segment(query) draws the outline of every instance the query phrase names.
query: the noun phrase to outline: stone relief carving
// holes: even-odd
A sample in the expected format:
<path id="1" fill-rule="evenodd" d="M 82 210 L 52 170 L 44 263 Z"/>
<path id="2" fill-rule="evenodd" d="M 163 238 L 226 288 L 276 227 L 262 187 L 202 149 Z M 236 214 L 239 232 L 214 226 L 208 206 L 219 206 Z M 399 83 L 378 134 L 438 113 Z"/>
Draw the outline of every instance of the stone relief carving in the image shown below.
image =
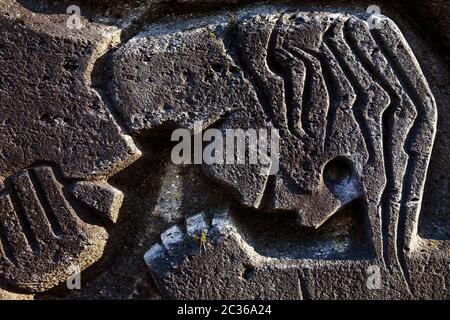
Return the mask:
<path id="1" fill-rule="evenodd" d="M 273 126 L 280 130 L 280 169 L 275 176 L 263 175 L 251 165 L 204 165 L 204 173 L 232 189 L 242 205 L 284 217 L 295 211 L 295 219 L 289 220 L 301 227 L 320 229 L 323 224 L 346 206 L 358 199 L 363 202 L 361 212 L 370 244 L 365 250 L 365 258 L 386 268 L 400 292 L 413 293 L 408 259 L 419 246 L 416 231 L 426 171 L 432 148 L 436 124 L 436 104 L 415 57 L 397 26 L 386 17 L 382 22 L 382 28 L 371 31 L 365 21 L 352 14 L 295 11 L 267 12 L 258 9 L 239 13 L 231 18 L 226 16 L 152 26 L 135 37 L 115 54 L 115 69 L 117 109 L 133 133 L 151 129 L 174 122 L 176 126 L 193 128 L 195 120 L 223 131 L 235 128 L 249 129 Z M 195 266 L 190 260 L 182 268 L 179 255 L 183 250 L 173 248 L 177 242 L 192 242 L 188 224 L 184 227 L 173 227 L 161 235 L 162 242 L 149 249 L 146 260 L 157 282 L 173 297 L 182 298 L 197 296 L 193 291 L 200 282 L 191 282 L 195 276 L 214 288 L 213 276 L 208 283 L 203 274 L 196 273 Z M 255 253 L 247 256 L 240 265 L 260 265 L 255 269 L 284 266 L 285 261 L 274 262 L 270 256 L 254 258 Z M 233 297 L 239 297 L 248 283 L 233 282 Z M 236 240 L 236 252 L 252 246 Z M 197 293 L 203 298 L 215 296 L 213 289 L 205 289 L 207 293 Z M 350 251 L 345 258 L 352 262 L 359 253 Z M 302 246 L 290 244 L 292 250 L 303 250 Z M 233 236 L 240 238 L 239 232 L 231 227 Z M 253 219 L 265 219 L 264 214 L 254 215 Z M 230 258 L 218 255 L 217 260 L 222 262 Z M 288 251 L 285 257 L 302 255 Z M 261 288 L 262 296 L 271 295 Z M 252 286 L 248 292 L 256 292 Z M 301 261 L 298 270 L 303 269 Z"/>
<path id="2" fill-rule="evenodd" d="M 91 74 L 95 60 L 105 52 L 115 36 L 113 28 L 96 29 L 92 27 L 84 30 L 81 38 L 75 33 L 59 33 L 49 17 L 33 15 L 12 2 L 2 7 L 1 22 L 1 36 L 2 40 L 0 61 L 2 82 L 0 110 L 1 117 L 0 140 L 1 159 L 0 163 L 1 207 L 0 281 L 8 288 L 25 292 L 41 292 L 54 286 L 67 279 L 67 269 L 70 264 L 78 264 L 82 270 L 87 268 L 101 257 L 109 234 L 91 216 L 101 212 L 105 215 L 118 209 L 109 207 L 118 199 L 114 194 L 108 200 L 100 194 L 96 195 L 83 185 L 83 181 L 90 181 L 106 194 L 112 191 L 105 181 L 139 157 L 140 153 L 131 138 L 125 135 L 109 113 L 99 94 L 92 87 Z M 79 200 L 87 208 L 94 206 L 92 202 L 104 205 L 93 210 L 73 206 L 70 188 L 75 182 L 75 194 L 82 198 L 96 197 L 93 201 Z M 26 21 L 17 21 L 17 15 Z"/>
<path id="3" fill-rule="evenodd" d="M 226 192 L 226 201 L 213 203 L 208 199 L 199 211 L 188 211 L 169 203 L 170 216 L 160 236 L 146 239 L 143 261 L 163 297 L 184 299 L 207 298 L 322 299 L 445 297 L 448 284 L 449 241 L 420 238 L 417 231 L 428 165 L 436 132 L 437 104 L 415 55 L 396 23 L 384 16 L 379 29 L 370 30 L 364 15 L 355 10 L 312 8 L 308 10 L 294 6 L 255 6 L 237 11 L 155 23 L 120 43 L 118 28 L 89 23 L 83 31 L 53 31 L 55 18 L 42 15 L 34 16 L 10 0 L 7 14 L 0 17 L 2 40 L 0 61 L 2 82 L 0 142 L 0 288 L 7 291 L 31 294 L 45 291 L 66 281 L 68 265 L 77 264 L 85 271 L 101 259 L 113 228 L 120 228 L 119 210 L 128 194 L 107 182 L 142 155 L 135 143 L 176 128 L 194 129 L 194 123 L 201 120 L 205 129 L 213 127 L 225 133 L 227 129 L 276 128 L 280 133 L 280 165 L 276 175 L 261 174 L 260 165 L 203 165 L 195 175 L 202 175 L 212 192 Z M 384 290 L 374 290 L 367 286 L 367 270 L 372 266 L 380 266 Z M 171 197 L 177 197 L 175 174 L 168 173 Z M 25 57 L 41 61 L 30 69 L 23 64 Z M 14 14 L 23 13 L 32 23 L 18 23 Z M 143 204 L 142 211 L 152 215 L 152 207 Z M 20 79 L 22 86 L 16 86 L 12 75 Z M 433 294 L 423 279 L 435 287 Z M 435 271 L 428 275 L 426 265 Z M 109 70 L 100 76 L 102 68 Z"/>

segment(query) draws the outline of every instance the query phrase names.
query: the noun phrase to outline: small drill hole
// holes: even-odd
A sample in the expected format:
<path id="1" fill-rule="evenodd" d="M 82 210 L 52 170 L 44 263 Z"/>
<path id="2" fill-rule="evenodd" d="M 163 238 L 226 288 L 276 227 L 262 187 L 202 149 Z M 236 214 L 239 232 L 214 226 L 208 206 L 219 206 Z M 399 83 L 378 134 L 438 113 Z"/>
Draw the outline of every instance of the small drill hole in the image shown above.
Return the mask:
<path id="1" fill-rule="evenodd" d="M 69 58 L 64 62 L 63 66 L 64 68 L 65 69 L 69 71 L 73 71 L 78 69 L 79 68 L 79 64 L 75 58 Z"/>
<path id="2" fill-rule="evenodd" d="M 337 157 L 328 162 L 324 169 L 324 178 L 326 183 L 339 184 L 346 181 L 350 179 L 352 170 L 350 161 L 348 159 L 341 157 Z"/>
<path id="3" fill-rule="evenodd" d="M 171 111 L 175 108 L 170 104 L 166 104 L 168 103 L 164 104 L 163 109 L 165 111 Z"/>
<path id="4" fill-rule="evenodd" d="M 251 279 L 253 275 L 255 270 L 253 266 L 249 265 L 244 266 L 245 269 L 242 275 L 242 277 L 246 280 L 247 280 Z"/>
<path id="5" fill-rule="evenodd" d="M 212 64 L 211 67 L 215 72 L 220 73 L 223 71 L 224 67 L 224 65 L 223 64 L 215 63 L 216 64 Z"/>

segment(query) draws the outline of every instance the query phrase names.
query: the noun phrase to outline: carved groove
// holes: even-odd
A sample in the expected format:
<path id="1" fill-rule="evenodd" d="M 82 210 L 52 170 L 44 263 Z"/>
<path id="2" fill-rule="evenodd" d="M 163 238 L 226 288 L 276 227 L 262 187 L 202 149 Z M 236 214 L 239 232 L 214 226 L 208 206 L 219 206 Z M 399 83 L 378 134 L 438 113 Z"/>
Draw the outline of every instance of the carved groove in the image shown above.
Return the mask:
<path id="1" fill-rule="evenodd" d="M 282 48 L 269 48 L 268 57 L 272 57 L 268 60 L 272 62 L 267 64 L 274 73 L 278 75 L 284 81 L 284 90 L 286 110 L 287 127 L 290 132 L 301 138 L 303 125 L 301 120 L 303 116 L 302 109 L 303 111 L 302 102 L 304 105 L 304 96 L 306 81 L 307 83 L 308 73 L 303 62 L 297 60 L 288 52 Z M 298 93 L 294 88 L 293 79 L 296 77 L 300 77 L 302 82 Z M 296 96 L 297 92 L 300 103 L 294 100 Z M 300 75 L 295 71 L 298 70 L 304 74 Z M 272 52 L 277 50 L 277 53 Z"/>
<path id="2" fill-rule="evenodd" d="M 19 232 L 22 231 L 26 239 L 29 246 L 33 252 L 39 252 L 38 241 L 33 231 L 30 223 L 26 214 L 26 210 L 23 206 L 22 202 L 18 195 L 15 187 L 11 188 L 10 196 L 14 211 L 18 218 L 20 223 L 21 230 L 18 230 Z"/>
<path id="3" fill-rule="evenodd" d="M 370 131 L 364 119 L 363 111 L 365 106 L 367 105 L 367 94 L 364 89 L 359 83 L 360 79 L 356 77 L 348 63 L 341 57 L 341 53 L 334 43 L 328 40 L 330 36 L 329 34 L 324 35 L 324 40 L 334 57 L 338 62 L 342 69 L 346 78 L 349 82 L 356 93 L 356 99 L 353 104 L 351 108 L 353 111 L 361 132 L 363 135 L 365 144 L 369 152 L 369 158 L 368 162 L 371 162 L 373 157 L 376 152 L 370 135 Z"/>
<path id="4" fill-rule="evenodd" d="M 275 121 L 279 118 L 279 114 L 282 108 L 276 103 L 274 101 L 271 91 L 267 88 L 265 80 L 259 75 L 254 72 L 252 68 L 253 67 L 251 63 L 248 59 L 247 53 L 244 53 L 239 45 L 237 47 L 239 61 L 243 61 L 241 65 L 245 70 L 245 74 L 249 74 L 249 78 L 258 97 L 258 99 L 265 113 L 269 119 L 273 119 L 279 126 L 283 126 L 286 121 Z M 271 26 L 271 30 L 269 30 L 269 36 L 266 43 L 266 59 L 268 67 L 271 63 L 269 61 L 270 59 L 268 50 L 274 30 L 275 26 Z M 272 82 L 276 82 L 281 79 L 276 76 L 276 74 L 269 70 L 267 71 L 272 73 L 271 77 Z"/>
<path id="5" fill-rule="evenodd" d="M 10 263 L 14 263 L 15 261 L 15 257 L 12 251 L 11 246 L 7 237 L 6 236 L 4 229 L 4 228 L 1 224 L 0 226 L 0 256 L 3 255 L 6 257 L 6 258 Z"/>
<path id="6" fill-rule="evenodd" d="M 316 59 L 299 48 L 292 48 L 292 52 L 306 67 L 305 87 L 303 95 L 302 103 L 301 119 L 302 127 L 307 131 L 310 136 L 314 136 L 318 134 L 311 128 L 311 121 L 309 118 L 310 113 L 314 110 L 312 101 L 313 99 L 312 95 L 313 89 L 314 79 L 313 74 L 317 74 L 320 78 L 322 75 L 318 72 L 321 70 L 320 63 L 315 60 Z"/>
<path id="7" fill-rule="evenodd" d="M 226 39 L 225 53 L 218 52 L 213 59 L 193 50 L 181 53 L 216 62 L 227 58 L 231 48 L 237 48 L 236 64 L 243 67 L 243 73 L 233 73 L 233 88 L 254 91 L 251 99 L 228 95 L 230 78 L 222 73 L 216 80 L 221 99 L 215 108 L 221 110 L 238 103 L 243 110 L 217 125 L 221 131 L 238 127 L 258 128 L 266 125 L 280 129 L 280 166 L 276 175 L 260 177 L 251 166 L 235 167 L 211 166 L 204 170 L 208 176 L 237 192 L 238 200 L 237 211 L 256 213 L 254 219 L 236 218 L 235 225 L 245 244 L 261 256 L 257 259 L 290 259 L 300 266 L 306 260 L 319 268 L 335 267 L 326 259 L 360 262 L 365 259 L 382 266 L 406 295 L 414 296 L 406 253 L 410 249 L 415 238 L 414 229 L 432 140 L 433 125 L 432 96 L 412 87 L 426 88 L 426 83 L 407 45 L 395 47 L 403 41 L 400 31 L 390 31 L 384 26 L 379 32 L 382 38 L 375 40 L 365 20 L 349 13 L 275 11 L 271 13 L 249 10 L 231 22 L 234 34 Z M 321 240 L 321 231 L 333 238 L 332 228 L 340 216 L 346 226 L 359 226 L 341 243 L 334 238 L 330 243 Z M 209 31 L 203 26 L 198 26 L 196 35 L 190 30 L 186 31 L 186 41 L 196 41 Z M 315 279 L 304 278 L 294 282 L 302 296 Z M 138 112 L 154 118 L 153 127 L 164 115 L 158 111 L 149 116 L 147 99 Z M 161 48 L 155 64 L 174 52 Z M 291 226 L 287 235 L 273 235 L 289 228 L 275 229 L 274 224 Z M 130 44 L 131 52 L 148 49 L 141 44 Z M 154 98 L 156 104 L 177 98 L 169 93 L 169 97 Z M 193 63 L 188 66 L 203 77 L 202 67 Z M 120 66 L 129 53 L 122 51 L 116 62 Z M 148 45 L 158 42 L 158 36 L 148 35 Z M 152 265 L 151 270 L 162 279 L 165 275 Z M 130 88 L 127 78 L 120 78 L 116 81 L 125 83 L 124 88 Z M 182 94 L 193 94 L 195 87 L 184 93 L 182 87 L 176 85 Z M 186 107 L 180 105 L 173 108 L 182 113 Z M 183 119 L 179 125 L 190 125 L 189 119 Z M 189 112 L 202 112 L 200 107 Z M 365 243 L 365 235 L 373 240 Z M 123 113 L 127 113 L 127 106 L 123 105 Z M 169 80 L 161 77 L 161 84 Z M 199 85 L 199 92 L 207 90 Z M 338 212 L 346 212 L 342 219 Z M 158 90 L 158 84 L 153 88 L 143 88 Z M 268 221 L 273 214 L 273 223 Z M 210 98 L 204 98 L 199 105 Z"/>
<path id="8" fill-rule="evenodd" d="M 86 217 L 84 212 L 74 212 L 62 190 L 63 186 L 57 179 L 51 167 L 47 166 L 38 166 L 25 169 L 8 178 L 5 190 L 0 195 L 0 268 L 6 270 L 4 278 L 0 280 L 5 281 L 10 285 L 31 292 L 38 292 L 53 286 L 58 282 L 64 280 L 66 276 L 66 268 L 84 251 L 92 251 L 102 238 L 101 233 L 106 231 L 92 224 L 87 230 L 86 224 L 78 215 Z M 91 210 L 93 214 L 97 214 L 96 210 Z M 99 201 L 96 197 L 93 201 Z M 61 259 L 62 254 L 65 258 Z"/>
<path id="9" fill-rule="evenodd" d="M 409 196 L 413 192 L 411 184 L 415 182 L 412 176 L 425 173 L 427 164 L 418 168 L 415 166 L 420 166 L 420 162 L 414 158 L 421 156 L 415 154 L 412 149 L 413 141 L 417 140 L 418 136 L 423 133 L 421 128 L 425 122 L 425 116 L 430 112 L 423 107 L 424 103 L 421 102 L 410 83 L 408 76 L 404 73 L 403 68 L 387 49 L 385 45 L 380 45 L 381 50 L 384 54 L 389 64 L 409 97 L 412 97 L 417 115 L 409 132 L 405 141 L 406 151 L 408 155 L 408 160 L 402 185 L 402 203 L 400 207 L 399 218 L 397 232 L 398 237 L 397 244 L 397 251 L 400 264 L 409 287 L 412 291 L 411 279 L 406 261 L 405 251 L 409 249 L 406 248 L 406 232 L 407 224 L 406 220 L 408 219 L 406 210 L 407 202 L 410 201 Z M 373 33 L 375 41 L 379 44 L 383 42 L 376 33 Z M 424 158 L 429 158 L 429 154 L 425 154 Z"/>
<path id="10" fill-rule="evenodd" d="M 39 178 L 35 170 L 30 170 L 30 177 L 34 187 L 37 196 L 52 230 L 53 234 L 57 237 L 62 236 L 63 232 L 61 226 L 58 221 L 44 189 L 42 185 L 42 182 Z"/>
<path id="11" fill-rule="evenodd" d="M 340 92 L 341 84 L 339 86 L 338 77 L 333 71 L 331 65 L 331 61 L 336 61 L 325 43 L 322 43 L 323 48 L 328 54 L 323 53 L 325 52 L 314 52 L 305 48 L 301 49 L 309 54 L 316 57 L 319 61 L 322 68 L 322 73 L 324 81 L 330 100 L 330 105 L 327 112 L 326 117 L 326 124 L 324 144 L 324 148 L 330 147 L 331 140 L 332 136 L 332 131 L 336 118 L 336 114 L 338 109 L 340 105 L 343 101 L 343 96 L 349 93 Z M 338 65 L 334 67 L 339 67 Z"/>
<path id="12" fill-rule="evenodd" d="M 394 187 L 394 183 L 395 179 L 392 170 L 394 164 L 392 158 L 391 140 L 393 142 L 393 136 L 392 125 L 390 124 L 390 120 L 393 116 L 395 105 L 400 105 L 400 98 L 392 88 L 389 83 L 372 63 L 369 58 L 362 53 L 356 41 L 352 36 L 351 27 L 349 24 L 350 20 L 347 19 L 344 30 L 344 36 L 347 42 L 365 69 L 370 72 L 388 95 L 389 95 L 390 103 L 384 111 L 382 115 L 382 120 L 383 138 L 382 142 L 383 146 L 383 157 L 385 172 L 387 178 L 387 182 L 383 190 L 381 198 L 382 216 L 383 250 L 383 255 L 386 265 L 390 270 L 392 266 L 386 260 L 389 256 L 389 236 L 389 217 L 386 213 L 386 204 L 389 200 L 389 194 Z"/>

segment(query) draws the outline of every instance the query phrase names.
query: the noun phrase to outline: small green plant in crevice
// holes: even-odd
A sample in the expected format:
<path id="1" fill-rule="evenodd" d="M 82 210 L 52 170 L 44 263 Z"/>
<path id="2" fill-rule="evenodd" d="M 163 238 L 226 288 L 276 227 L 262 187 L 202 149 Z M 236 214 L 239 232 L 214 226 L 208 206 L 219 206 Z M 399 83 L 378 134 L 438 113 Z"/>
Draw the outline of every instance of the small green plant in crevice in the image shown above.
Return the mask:
<path id="1" fill-rule="evenodd" d="M 215 31 L 211 31 L 210 30 L 209 35 L 210 38 L 215 40 L 216 38 L 217 40 L 217 35 Z"/>
<path id="2" fill-rule="evenodd" d="M 206 252 L 207 236 L 208 233 L 207 230 L 202 230 L 200 235 L 193 235 L 192 237 L 199 245 L 200 251 L 202 251 Z"/>

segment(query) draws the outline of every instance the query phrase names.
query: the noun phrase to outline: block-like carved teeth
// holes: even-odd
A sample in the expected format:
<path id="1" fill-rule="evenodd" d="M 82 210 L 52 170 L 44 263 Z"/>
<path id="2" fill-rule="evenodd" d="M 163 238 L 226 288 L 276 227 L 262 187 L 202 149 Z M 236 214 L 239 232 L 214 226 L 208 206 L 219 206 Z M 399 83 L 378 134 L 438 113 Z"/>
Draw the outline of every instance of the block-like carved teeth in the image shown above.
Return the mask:
<path id="1" fill-rule="evenodd" d="M 114 223 L 117 221 L 120 207 L 121 207 L 123 199 L 123 193 L 106 182 L 98 182 L 82 181 L 74 184 L 72 190 L 72 192 L 75 198 L 87 206 L 94 209 L 103 216 Z"/>
<path id="2" fill-rule="evenodd" d="M 158 243 L 154 245 L 144 254 L 144 259 L 147 265 L 149 265 L 156 259 L 163 256 L 166 252 L 166 249 L 160 244 Z"/>
<path id="3" fill-rule="evenodd" d="M 202 212 L 198 214 L 194 215 L 187 218 L 186 219 L 186 226 L 187 232 L 189 236 L 198 235 L 200 235 L 203 231 L 208 229 L 208 225 Z"/>
<path id="4" fill-rule="evenodd" d="M 167 250 L 171 249 L 176 245 L 181 242 L 185 239 L 185 235 L 183 231 L 177 226 L 176 225 L 171 227 L 165 231 L 161 234 L 161 239 L 162 243 Z"/>
<path id="5" fill-rule="evenodd" d="M 232 222 L 227 209 L 223 209 L 213 217 L 212 222 L 212 226 L 220 229 L 223 228 L 230 227 L 232 226 Z"/>

